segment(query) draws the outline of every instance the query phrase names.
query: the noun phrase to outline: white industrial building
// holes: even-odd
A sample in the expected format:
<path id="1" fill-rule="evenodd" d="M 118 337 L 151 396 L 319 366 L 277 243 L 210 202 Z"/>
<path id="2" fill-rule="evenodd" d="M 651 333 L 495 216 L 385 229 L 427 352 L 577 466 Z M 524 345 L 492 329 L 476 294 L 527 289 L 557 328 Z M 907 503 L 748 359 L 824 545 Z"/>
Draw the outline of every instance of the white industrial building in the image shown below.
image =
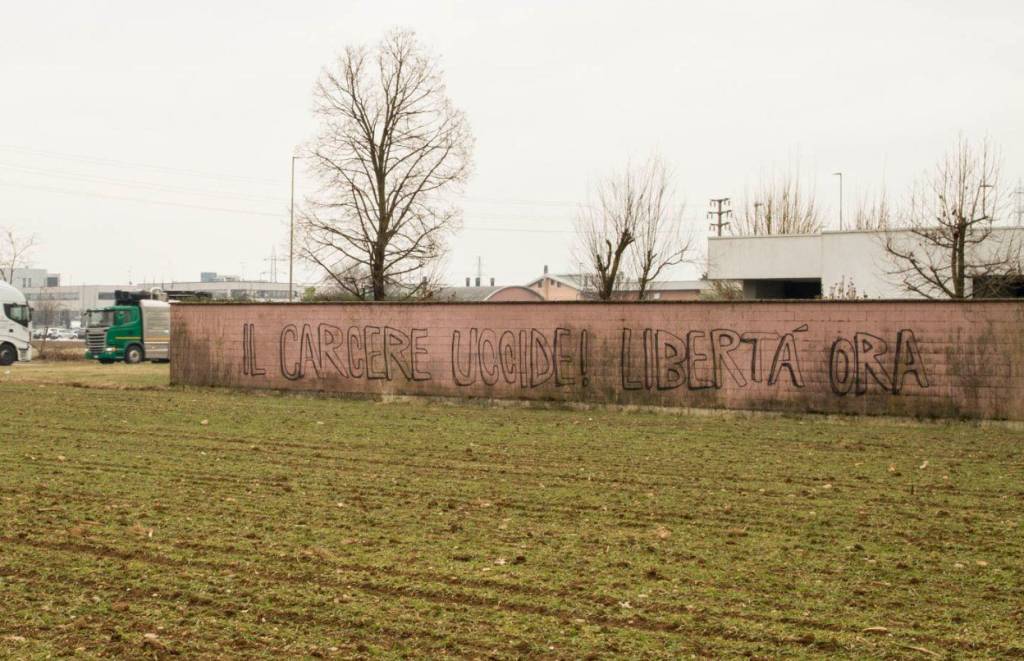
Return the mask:
<path id="1" fill-rule="evenodd" d="M 149 283 L 94 285 L 95 284 L 20 287 L 16 279 L 15 285 L 25 294 L 30 306 L 34 306 L 40 301 L 55 301 L 60 325 L 67 326 L 80 319 L 83 311 L 114 305 L 116 290 L 133 291 L 148 291 L 155 288 L 167 291 L 188 291 L 209 293 L 213 299 L 222 299 L 285 302 L 289 299 L 289 284 L 263 281 L 209 276 L 214 274 L 205 274 L 202 281 L 168 281 Z M 293 288 L 294 300 L 301 300 L 304 287 L 296 284 Z M 44 273 L 44 270 L 32 269 Z"/>
<path id="2" fill-rule="evenodd" d="M 15 268 L 13 271 L 10 284 L 23 291 L 33 288 L 59 286 L 60 282 L 60 274 L 49 273 L 46 269 L 34 268 Z"/>
<path id="3" fill-rule="evenodd" d="M 734 281 L 742 284 L 744 299 L 812 298 L 827 297 L 837 289 L 855 287 L 858 297 L 877 298 L 914 298 L 918 296 L 905 289 L 898 277 L 892 275 L 896 264 L 885 249 L 886 231 L 824 231 L 818 234 L 722 237 L 709 237 L 708 258 L 708 279 Z M 1024 243 L 1024 227 L 994 228 L 990 236 L 993 247 L 1009 240 Z M 917 240 L 910 232 L 901 232 L 904 240 Z"/>

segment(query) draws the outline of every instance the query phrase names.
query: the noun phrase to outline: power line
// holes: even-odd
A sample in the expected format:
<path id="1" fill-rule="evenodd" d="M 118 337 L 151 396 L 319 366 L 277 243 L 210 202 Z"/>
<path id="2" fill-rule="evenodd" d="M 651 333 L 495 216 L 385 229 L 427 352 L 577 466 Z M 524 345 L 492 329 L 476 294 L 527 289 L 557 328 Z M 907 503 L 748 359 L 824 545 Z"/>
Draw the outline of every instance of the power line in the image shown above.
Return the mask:
<path id="1" fill-rule="evenodd" d="M 157 164 L 128 161 L 100 156 L 79 154 L 11 145 L 0 145 L 0 150 L 18 153 L 109 167 L 143 169 L 201 178 L 256 183 L 277 187 L 281 186 L 282 180 L 261 178 L 242 175 L 199 171 L 192 169 Z M 578 201 L 541 199 L 535 200 L 520 198 L 492 198 L 472 196 L 466 196 L 461 199 L 470 203 L 515 205 L 522 206 L 583 207 L 589 206 Z M 37 167 L 34 173 L 70 178 L 100 177 L 101 176 L 64 171 L 46 171 Z M 118 183 L 123 185 L 145 187 L 166 187 L 167 192 L 174 192 L 170 186 L 154 183 L 111 179 L 102 183 Z M 278 201 L 284 198 L 268 196 L 237 194 L 239 198 L 262 198 Z M 213 191 L 201 191 L 179 187 L 179 192 L 190 192 L 213 195 Z M 22 166 L 4 165 L 4 167 L 26 171 L 31 170 Z"/>
<path id="2" fill-rule="evenodd" d="M 259 183 L 278 187 L 282 182 L 278 180 L 223 173 L 203 172 L 186 168 L 126 161 L 105 157 L 77 154 L 9 145 L 0 145 L 1 150 L 105 166 L 161 171 L 189 176 L 212 179 L 223 179 Z M 533 200 L 517 198 L 513 199 L 505 199 L 468 196 L 463 200 L 488 204 L 503 204 L 537 206 L 579 206 L 578 202 L 566 200 Z"/>
<path id="3" fill-rule="evenodd" d="M 1 186 L 39 190 L 66 195 L 74 195 L 136 202 L 141 203 L 171 206 L 221 212 L 265 216 L 279 218 L 283 217 L 283 213 L 273 213 L 249 210 L 209 206 L 148 199 L 71 190 L 39 185 L 18 184 L 0 181 Z"/>
<path id="4" fill-rule="evenodd" d="M 203 178 L 234 180 L 261 183 L 269 185 L 279 185 L 279 181 L 240 175 L 221 173 L 203 172 L 185 168 L 125 161 L 103 157 L 90 156 L 8 145 L 0 145 L 0 150 L 31 154 L 52 158 L 76 161 L 106 166 L 139 169 L 147 169 Z"/>
<path id="5" fill-rule="evenodd" d="M 286 204 L 286 199 L 267 195 L 257 195 L 207 190 L 142 181 L 100 176 L 64 170 L 26 167 L 0 162 L 0 168 L 24 173 L 91 183 L 100 183 L 137 188 L 159 192 L 173 192 L 256 201 L 265 200 Z M 563 217 L 555 218 L 523 218 L 519 215 L 505 215 L 483 214 L 482 217 L 504 220 L 522 220 L 532 222 L 555 222 L 573 219 Z M 502 203 L 528 205 L 533 203 L 523 200 L 511 200 L 505 201 L 493 200 L 489 203 Z M 539 201 L 538 206 L 559 204 L 553 202 Z M 483 198 L 465 198 L 478 201 Z"/>
<path id="6" fill-rule="evenodd" d="M 566 201 L 543 200 L 507 199 L 487 198 L 468 196 L 464 198 L 467 201 L 481 202 L 487 204 L 525 205 L 530 206 L 569 206 L 573 207 L 588 206 L 578 202 Z"/>
<path id="7" fill-rule="evenodd" d="M 0 168 L 25 173 L 93 183 L 115 184 L 119 186 L 132 187 L 165 192 L 180 192 L 198 195 L 227 197 L 246 200 L 263 200 L 279 202 L 283 204 L 287 201 L 283 198 L 261 195 L 256 195 L 206 190 L 133 180 L 129 180 L 85 174 L 63 170 L 55 170 L 26 167 L 4 163 L 0 163 Z"/>
<path id="8" fill-rule="evenodd" d="M 0 181 L 0 186 L 43 191 L 63 195 L 79 196 L 155 205 L 194 209 L 206 211 L 277 218 L 284 218 L 284 212 L 274 212 L 206 205 L 129 196 L 108 194 L 54 187 L 50 186 Z M 548 229 L 516 227 L 463 225 L 461 229 L 473 231 L 547 234 L 576 234 L 576 229 Z M 474 219 L 483 220 L 491 219 L 502 220 L 516 220 L 520 222 L 542 222 L 549 223 L 573 220 L 569 218 L 554 219 L 540 218 L 522 218 L 481 214 L 472 214 Z"/>
<path id="9" fill-rule="evenodd" d="M 26 188 L 67 195 L 75 195 L 141 203 L 189 208 L 228 213 L 245 214 L 281 218 L 284 214 L 224 207 L 217 207 L 132 197 L 77 191 L 46 186 L 16 184 L 0 181 L 0 186 L 6 186 Z M 475 226 L 463 226 L 463 229 L 478 231 L 497 231 L 535 233 L 575 233 L 576 230 L 537 229 L 502 227 L 489 226 L 485 227 Z"/>
<path id="10" fill-rule="evenodd" d="M 76 195 L 131 202 L 188 208 L 208 211 L 279 218 L 283 218 L 284 214 L 223 207 L 218 207 L 149 199 L 75 191 L 45 186 L 32 186 L 0 182 L 0 186 L 11 186 L 28 188 L 67 195 Z M 459 229 L 472 231 L 543 234 L 576 234 L 576 229 L 547 229 L 464 225 Z"/>
<path id="11" fill-rule="evenodd" d="M 185 168 L 156 164 L 127 161 L 101 156 L 87 155 L 10 145 L 0 145 L 0 150 L 35 155 L 50 158 L 73 161 L 103 166 L 151 170 L 209 179 L 223 179 L 258 183 L 276 187 L 281 186 L 282 180 L 262 178 L 235 174 L 206 172 Z M 542 199 L 535 200 L 520 198 L 495 198 L 467 196 L 463 200 L 475 203 L 536 206 L 571 207 L 589 206 L 578 201 Z M 76 176 L 93 176 L 73 173 L 68 174 Z"/>

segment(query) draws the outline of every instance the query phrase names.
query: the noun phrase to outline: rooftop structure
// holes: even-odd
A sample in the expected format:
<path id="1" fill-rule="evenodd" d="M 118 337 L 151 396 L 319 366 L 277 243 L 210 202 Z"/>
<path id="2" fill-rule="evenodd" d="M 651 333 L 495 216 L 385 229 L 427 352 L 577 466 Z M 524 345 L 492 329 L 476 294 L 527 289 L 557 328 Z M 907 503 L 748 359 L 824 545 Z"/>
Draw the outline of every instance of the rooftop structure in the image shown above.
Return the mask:
<path id="1" fill-rule="evenodd" d="M 545 273 L 540 277 L 524 285 L 540 294 L 544 299 L 550 301 L 588 300 L 587 276 L 579 273 L 559 274 L 548 273 L 545 266 Z M 709 286 L 708 282 L 701 280 L 655 281 L 648 286 L 648 300 L 697 300 Z M 638 295 L 638 284 L 634 281 L 624 281 L 614 296 L 618 300 L 635 300 Z"/>

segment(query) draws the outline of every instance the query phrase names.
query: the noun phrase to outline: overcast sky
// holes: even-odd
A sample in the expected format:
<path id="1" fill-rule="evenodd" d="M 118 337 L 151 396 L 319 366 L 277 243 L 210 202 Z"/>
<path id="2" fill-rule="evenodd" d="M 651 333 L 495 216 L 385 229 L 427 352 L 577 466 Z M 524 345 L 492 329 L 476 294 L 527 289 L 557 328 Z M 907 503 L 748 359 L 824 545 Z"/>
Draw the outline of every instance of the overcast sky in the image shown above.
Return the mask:
<path id="1" fill-rule="evenodd" d="M 290 155 L 312 135 L 311 88 L 321 69 L 348 44 L 374 43 L 391 27 L 411 27 L 441 58 L 452 100 L 466 111 L 476 137 L 475 170 L 465 193 L 465 227 L 453 240 L 447 270 L 453 282 L 475 273 L 478 256 L 485 275 L 505 284 L 526 282 L 548 263 L 555 272 L 572 270 L 573 215 L 591 180 L 655 149 L 672 164 L 697 234 L 705 236 L 708 197 L 742 197 L 766 172 L 797 167 L 837 226 L 837 169 L 845 173 L 847 214 L 866 191 L 884 185 L 896 197 L 958 137 L 990 137 L 1002 149 L 1005 179 L 1014 184 L 1024 173 L 1024 6 L 1020 1 L 786 2 L 382 2 L 18 2 L 2 0 L 0 21 L 0 223 L 40 237 L 33 261 L 75 284 L 197 279 L 200 270 L 268 278 L 273 248 L 283 257 L 286 245 Z M 299 194 L 309 185 L 300 169 Z"/>

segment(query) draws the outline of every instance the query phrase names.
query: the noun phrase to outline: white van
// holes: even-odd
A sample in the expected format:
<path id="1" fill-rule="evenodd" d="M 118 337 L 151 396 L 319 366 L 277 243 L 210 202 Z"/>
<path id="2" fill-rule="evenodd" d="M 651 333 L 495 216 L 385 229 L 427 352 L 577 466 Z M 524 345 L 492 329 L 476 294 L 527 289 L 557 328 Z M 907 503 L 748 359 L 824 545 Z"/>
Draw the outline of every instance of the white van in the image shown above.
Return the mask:
<path id="1" fill-rule="evenodd" d="M 10 284 L 0 281 L 0 366 L 7 366 L 16 361 L 31 361 L 32 349 L 30 341 L 31 335 L 31 312 L 24 295 Z"/>

